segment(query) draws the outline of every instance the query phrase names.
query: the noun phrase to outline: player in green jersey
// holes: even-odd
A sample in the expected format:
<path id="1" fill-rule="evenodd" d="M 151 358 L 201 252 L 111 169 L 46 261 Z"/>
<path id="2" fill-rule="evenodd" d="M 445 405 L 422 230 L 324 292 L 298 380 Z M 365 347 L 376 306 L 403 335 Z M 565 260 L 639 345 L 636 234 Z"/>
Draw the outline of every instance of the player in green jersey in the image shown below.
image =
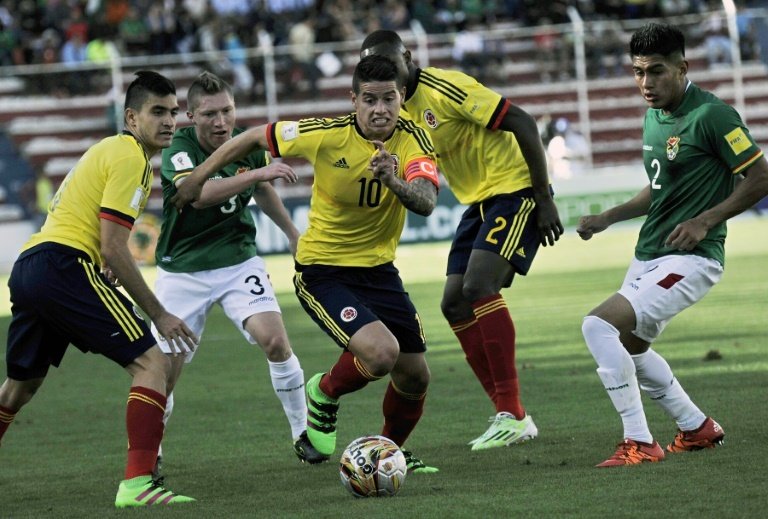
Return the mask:
<path id="1" fill-rule="evenodd" d="M 619 291 L 594 308 L 584 320 L 582 330 L 587 346 L 598 364 L 598 374 L 623 423 L 624 437 L 613 456 L 596 466 L 609 467 L 660 461 L 666 454 L 650 432 L 641 401 L 641 388 L 677 423 L 678 433 L 665 450 L 675 453 L 714 447 L 723 442 L 724 429 L 694 404 L 662 357 L 650 347 L 672 317 L 701 299 L 722 277 L 727 220 L 751 207 L 768 194 L 768 163 L 735 110 L 714 95 L 699 88 L 688 79 L 684 35 L 674 26 L 651 23 L 634 32 L 629 44 L 635 81 L 648 106 L 643 127 L 643 160 L 650 184 L 627 202 L 598 214 L 581 217 L 577 231 L 585 241 L 614 223 L 645 215 L 635 250 L 635 255 Z M 746 177 L 737 184 L 738 175 Z"/>
<path id="2" fill-rule="evenodd" d="M 201 337 L 209 311 L 215 304 L 219 304 L 248 342 L 260 345 L 266 356 L 273 387 L 288 419 L 297 456 L 303 461 L 317 463 L 328 459 L 314 450 L 305 433 L 307 411 L 304 393 L 304 374 L 297 356 L 292 351 L 275 294 L 263 261 L 257 254 L 255 238 L 256 228 L 248 203 L 252 198 L 287 236 L 290 250 L 295 253 L 299 233 L 269 180 L 291 174 L 289 166 L 279 163 L 269 164 L 265 149 L 255 149 L 241 159 L 225 165 L 204 185 L 200 199 L 190 208 L 179 214 L 169 200 L 178 185 L 216 149 L 243 131 L 236 127 L 236 110 L 232 88 L 223 79 L 204 71 L 190 86 L 187 95 L 187 115 L 193 124 L 176 132 L 171 146 L 163 151 L 162 182 L 164 197 L 164 218 L 156 251 L 158 270 L 155 292 L 162 303 L 187 322 L 197 336 Z M 173 408 L 173 390 L 185 364 L 191 362 L 195 351 L 181 355 L 170 355 L 172 370 L 165 416 L 166 423 Z M 162 339 L 159 344 L 164 353 L 173 354 Z"/>
<path id="3" fill-rule="evenodd" d="M 366 37 L 361 46 L 361 56 L 384 55 L 397 63 L 406 86 L 405 108 L 410 116 L 429 132 L 435 145 L 438 165 L 452 191 L 461 203 L 469 205 L 456 230 L 448 259 L 447 274 L 441 309 L 464 351 L 466 359 L 494 406 L 496 413 L 485 433 L 470 442 L 473 451 L 515 444 L 537 437 L 538 429 L 521 402 L 515 360 L 515 327 L 500 289 L 510 286 L 516 274 L 526 275 L 540 245 L 553 245 L 563 231 L 553 199 L 547 172 L 545 152 L 534 119 L 507 99 L 462 72 L 429 67 L 422 69 L 415 65 L 397 33 L 378 29 Z"/>
<path id="4" fill-rule="evenodd" d="M 404 225 L 407 209 L 428 216 L 436 204 L 438 178 L 430 136 L 400 112 L 404 87 L 392 60 L 375 55 L 358 63 L 354 73 L 352 100 L 356 111 L 344 117 L 280 122 L 253 128 L 220 147 L 178 187 L 177 204 L 197 198 L 196 186 L 222 165 L 245 155 L 255 147 L 268 147 L 273 156 L 301 157 L 312 163 L 315 172 L 307 231 L 301 236 L 297 250 L 294 283 L 301 304 L 317 324 L 342 348 L 342 354 L 326 373 L 318 373 L 307 381 L 309 439 L 319 452 L 330 457 L 336 448 L 336 420 L 340 398 L 388 375 L 390 379 L 383 401 L 384 424 L 382 434 L 402 446 L 421 419 L 430 375 L 425 356 L 426 342 L 419 317 L 394 265 L 395 250 Z M 432 472 L 436 471 L 405 450 L 409 472 Z"/>
<path id="5" fill-rule="evenodd" d="M 85 352 L 98 353 L 120 365 L 132 376 L 126 411 L 128 451 L 124 480 L 120 483 L 114 504 L 119 508 L 184 503 L 195 499 L 173 493 L 151 475 L 164 427 L 163 421 L 170 364 L 134 303 L 147 314 L 163 339 L 176 354 L 194 349 L 198 338 L 180 318 L 169 312 L 147 286 L 128 249 L 129 233 L 144 209 L 152 184 L 153 174 L 150 157 L 171 144 L 178 108 L 175 85 L 165 77 L 152 71 L 139 71 L 125 94 L 125 132 L 104 139 L 89 148 L 67 176 L 52 200 L 43 228 L 29 239 L 14 265 L 9 282 L 13 317 L 9 327 L 6 359 L 8 377 L 0 388 L 0 440 L 20 409 L 31 400 L 44 381 L 51 366 L 58 367 L 70 343 Z M 130 300 L 112 284 L 117 278 L 134 301 Z M 72 397 L 84 406 L 91 400 L 83 393 Z"/>

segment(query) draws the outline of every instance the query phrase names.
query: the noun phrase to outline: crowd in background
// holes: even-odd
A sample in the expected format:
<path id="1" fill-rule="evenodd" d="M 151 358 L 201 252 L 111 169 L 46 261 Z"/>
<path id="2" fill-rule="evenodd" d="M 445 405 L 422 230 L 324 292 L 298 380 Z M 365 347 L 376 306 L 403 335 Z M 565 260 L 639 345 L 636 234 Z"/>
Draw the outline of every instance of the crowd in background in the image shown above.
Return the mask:
<path id="1" fill-rule="evenodd" d="M 377 28 L 397 30 L 407 29 L 414 18 L 430 33 L 460 32 L 468 25 L 487 25 L 502 21 L 514 22 L 524 26 L 548 25 L 568 22 L 567 6 L 574 5 L 586 20 L 617 20 L 654 17 L 670 17 L 722 8 L 720 0 L 554 0 L 547 2 L 530 0 L 158 0 L 1 0 L 0 5 L 0 66 L 105 59 L 112 45 L 124 55 L 153 55 L 181 53 L 204 49 L 208 45 L 248 48 L 258 46 L 258 31 L 265 30 L 271 35 L 275 44 L 289 43 L 292 26 L 301 21 L 309 21 L 317 43 L 358 39 Z M 763 1 L 736 2 L 745 7 L 767 3 Z"/>

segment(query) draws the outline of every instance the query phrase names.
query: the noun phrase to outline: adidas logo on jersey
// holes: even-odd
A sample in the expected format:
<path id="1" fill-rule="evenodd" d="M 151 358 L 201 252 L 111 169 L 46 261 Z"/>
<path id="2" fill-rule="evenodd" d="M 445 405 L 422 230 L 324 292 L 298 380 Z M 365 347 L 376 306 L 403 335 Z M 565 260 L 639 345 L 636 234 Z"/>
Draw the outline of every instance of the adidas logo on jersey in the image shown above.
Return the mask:
<path id="1" fill-rule="evenodd" d="M 515 254 L 520 256 L 524 258 L 526 257 L 525 252 L 523 247 L 521 245 L 515 252 Z"/>
<path id="2" fill-rule="evenodd" d="M 345 169 L 349 169 L 349 165 L 347 163 L 346 159 L 343 157 L 334 163 L 334 167 L 342 168 Z"/>

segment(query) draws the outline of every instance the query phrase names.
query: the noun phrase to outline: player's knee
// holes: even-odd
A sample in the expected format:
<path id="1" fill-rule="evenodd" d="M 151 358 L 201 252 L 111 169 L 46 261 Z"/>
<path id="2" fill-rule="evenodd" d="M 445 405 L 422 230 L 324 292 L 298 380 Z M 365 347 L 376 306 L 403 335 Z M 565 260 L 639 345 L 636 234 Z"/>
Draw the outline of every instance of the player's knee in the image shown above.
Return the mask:
<path id="1" fill-rule="evenodd" d="M 7 409 L 18 411 L 22 407 L 31 400 L 43 383 L 44 378 L 40 378 L 23 381 L 19 381 L 11 379 L 7 379 L 0 388 L 0 405 Z"/>
<path id="2" fill-rule="evenodd" d="M 283 362 L 289 359 L 293 353 L 288 342 L 284 336 L 273 336 L 259 342 L 259 344 L 270 362 Z"/>
<path id="3" fill-rule="evenodd" d="M 399 352 L 396 342 L 393 347 L 389 345 L 380 345 L 375 348 L 371 348 L 361 360 L 370 374 L 376 377 L 383 377 L 390 373 L 396 364 Z"/>
<path id="4" fill-rule="evenodd" d="M 145 352 L 140 356 L 136 358 L 132 364 L 126 368 L 133 376 L 140 375 L 145 376 L 152 380 L 162 380 L 165 385 L 170 381 L 172 374 L 172 365 L 168 356 L 155 347 Z"/>
<path id="5" fill-rule="evenodd" d="M 445 295 L 441 302 L 441 311 L 446 320 L 450 323 L 455 323 L 467 320 L 472 319 L 474 315 L 472 308 L 469 302 L 460 297 L 451 296 Z"/>
<path id="6" fill-rule="evenodd" d="M 491 296 L 499 292 L 499 288 L 485 279 L 477 279 L 469 277 L 465 277 L 462 292 L 463 296 L 467 301 L 472 302 Z"/>
<path id="7" fill-rule="evenodd" d="M 416 372 L 411 374 L 410 379 L 412 386 L 411 391 L 414 393 L 425 393 L 429 385 L 431 376 L 429 369 L 425 365 L 423 369 L 417 370 Z"/>

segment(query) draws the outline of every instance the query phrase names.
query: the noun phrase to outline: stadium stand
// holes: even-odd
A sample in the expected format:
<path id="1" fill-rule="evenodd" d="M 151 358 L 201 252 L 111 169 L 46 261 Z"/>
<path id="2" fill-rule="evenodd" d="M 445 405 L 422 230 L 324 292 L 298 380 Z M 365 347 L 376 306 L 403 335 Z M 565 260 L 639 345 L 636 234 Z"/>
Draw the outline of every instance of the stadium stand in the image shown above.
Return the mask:
<path id="1" fill-rule="evenodd" d="M 3 77 L 0 81 L 0 124 L 33 168 L 41 168 L 56 186 L 81 154 L 92 144 L 116 130 L 116 112 L 108 82 L 88 95 L 67 97 L 28 95 L 28 84 L 40 76 L 24 74 L 20 77 Z M 494 50 L 484 81 L 541 120 L 565 117 L 578 127 L 582 116 L 573 70 L 566 69 L 550 82 L 541 80 L 541 57 L 536 48 L 534 29 L 507 22 L 499 22 L 485 29 L 482 35 Z M 628 57 L 624 63 L 614 64 L 622 74 L 600 77 L 591 62 L 587 83 L 589 124 L 594 166 L 604 167 L 638 161 L 640 153 L 641 118 L 645 107 L 637 94 L 628 69 Z M 258 79 L 254 96 L 238 96 L 238 122 L 244 126 L 260 125 L 276 113 L 281 118 L 334 115 L 350 112 L 349 87 L 359 42 L 352 41 L 334 46 L 318 46 L 318 53 L 331 48 L 343 66 L 335 76 L 320 78 L 317 92 L 310 95 L 300 92 L 289 98 L 281 95 L 288 83 L 296 81 L 286 60 L 288 50 L 275 47 L 278 104 L 268 107 L 264 100 L 264 82 Z M 730 102 L 735 102 L 734 71 L 730 64 L 709 67 L 704 43 L 695 30 L 702 17 L 687 17 L 687 25 L 692 35 L 687 56 L 691 64 L 690 79 Z M 747 121 L 757 141 L 768 145 L 768 78 L 765 65 L 756 59 L 744 63 L 742 69 Z M 215 65 L 210 53 L 204 56 L 193 54 L 186 56 L 147 57 L 145 66 L 159 71 L 175 80 L 183 109 L 187 86 L 200 71 Z M 430 34 L 427 38 L 429 64 L 450 68 L 460 67 L 453 57 L 454 34 Z M 297 187 L 278 186 L 284 196 L 306 196 L 311 180 L 311 171 L 297 163 L 304 181 Z M 132 78 L 132 71 L 142 67 L 135 59 L 125 60 L 120 75 L 123 89 Z M 158 210 L 161 204 L 159 178 L 148 208 Z M 254 51 L 253 71 L 263 70 L 260 50 Z M 552 26 L 568 38 L 570 25 Z M 178 118 L 179 127 L 188 123 L 183 111 Z M 405 30 L 406 40 L 415 41 L 415 36 Z M 414 53 L 417 63 L 424 54 Z"/>

